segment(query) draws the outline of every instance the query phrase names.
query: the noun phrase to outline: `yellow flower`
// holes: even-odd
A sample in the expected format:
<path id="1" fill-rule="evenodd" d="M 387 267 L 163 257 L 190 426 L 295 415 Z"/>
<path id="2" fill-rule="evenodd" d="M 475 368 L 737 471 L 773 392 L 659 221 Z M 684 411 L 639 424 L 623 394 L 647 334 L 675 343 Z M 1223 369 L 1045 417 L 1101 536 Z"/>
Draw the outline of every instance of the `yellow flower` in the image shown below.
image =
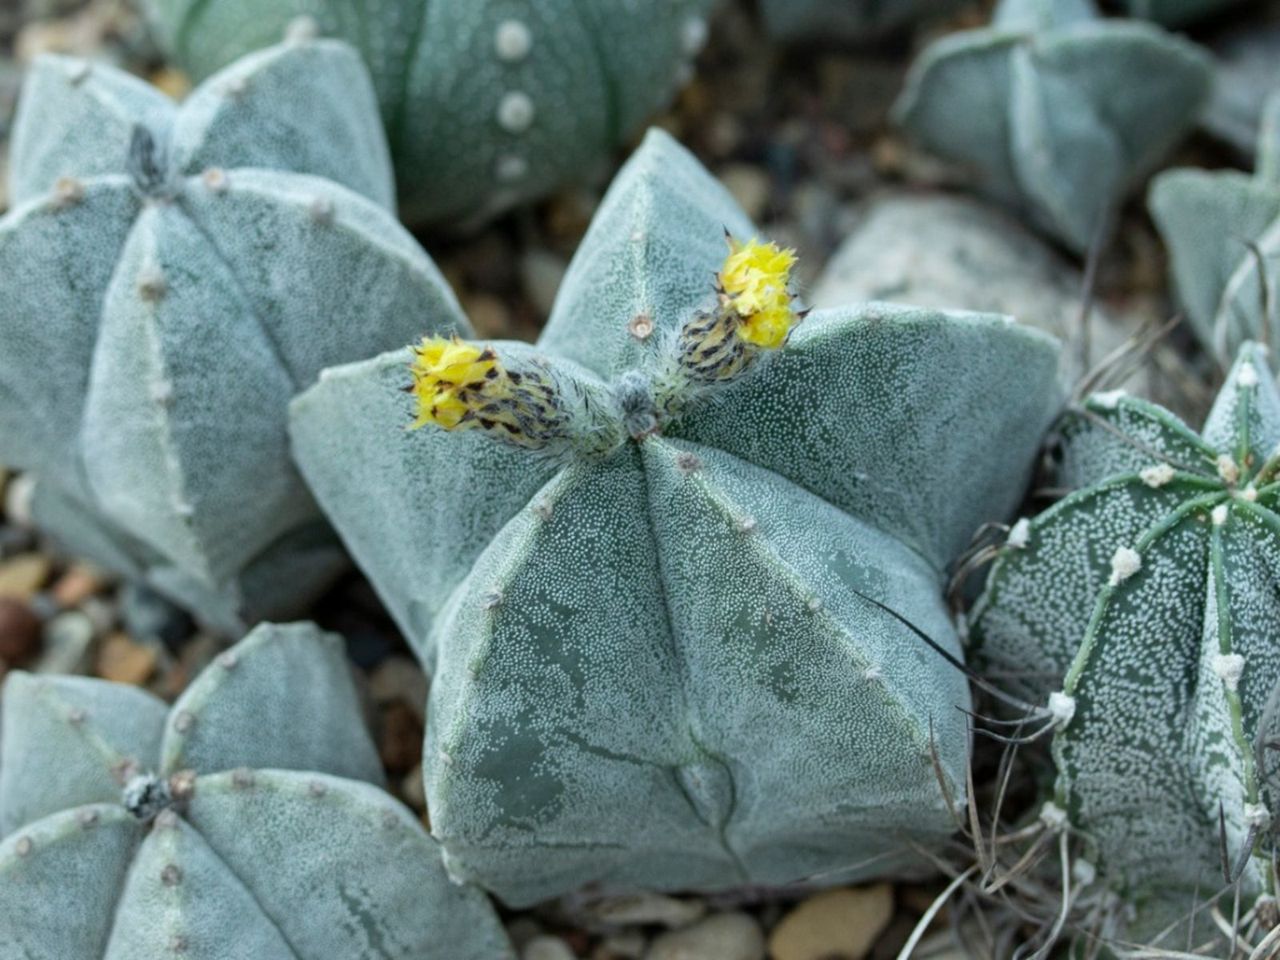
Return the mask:
<path id="1" fill-rule="evenodd" d="M 739 337 L 753 345 L 767 349 L 775 349 L 782 344 L 799 317 L 792 307 L 792 297 L 790 292 L 791 270 L 797 259 L 795 252 L 772 243 L 764 244 L 754 240 L 744 244 L 730 237 L 730 252 L 719 275 L 720 285 L 728 304 L 742 321 L 737 330 Z"/>
<path id="2" fill-rule="evenodd" d="M 507 393 L 508 382 L 493 350 L 488 347 L 481 348 L 455 338 L 449 339 L 435 336 L 426 338 L 414 349 L 415 359 L 411 366 L 414 382 L 409 389 L 418 400 L 418 414 L 410 429 L 417 429 L 429 423 L 451 430 L 471 423 L 477 410 Z"/>

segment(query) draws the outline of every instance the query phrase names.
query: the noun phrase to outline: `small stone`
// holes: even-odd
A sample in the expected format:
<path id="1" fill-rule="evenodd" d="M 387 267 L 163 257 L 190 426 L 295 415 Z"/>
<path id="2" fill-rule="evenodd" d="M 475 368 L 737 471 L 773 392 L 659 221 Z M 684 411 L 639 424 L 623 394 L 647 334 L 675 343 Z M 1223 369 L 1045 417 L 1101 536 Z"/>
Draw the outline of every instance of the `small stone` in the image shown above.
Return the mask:
<path id="1" fill-rule="evenodd" d="M 52 597 L 61 608 L 78 607 L 83 601 L 101 592 L 106 586 L 108 579 L 104 573 L 90 564 L 78 562 L 72 565 L 54 584 L 51 590 Z"/>
<path id="2" fill-rule="evenodd" d="M 576 955 L 563 940 L 553 936 L 545 935 L 539 935 L 529 940 L 521 952 L 521 960 L 576 960 Z"/>
<path id="3" fill-rule="evenodd" d="M 726 913 L 711 916 L 686 929 L 666 933 L 655 939 L 646 956 L 646 960 L 765 960 L 765 940 L 758 923 L 745 913 Z"/>
<path id="4" fill-rule="evenodd" d="M 612 897 L 600 900 L 589 907 L 587 912 L 592 920 L 612 926 L 660 925 L 672 929 L 685 927 L 705 916 L 707 906 L 701 900 L 683 899 L 651 893 L 641 893 L 635 895 Z"/>
<path id="5" fill-rule="evenodd" d="M 401 783 L 401 797 L 408 806 L 417 813 L 421 814 L 426 812 L 425 783 L 420 761 L 403 779 Z"/>
<path id="6" fill-rule="evenodd" d="M 0 659 L 10 665 L 22 664 L 37 654 L 40 648 L 41 623 L 28 604 L 14 598 L 0 596 Z"/>
<path id="7" fill-rule="evenodd" d="M 28 553 L 18 555 L 0 563 L 0 597 L 6 597 L 22 600 L 28 600 L 38 592 L 48 580 L 52 569 L 52 563 L 49 557 L 39 553 Z"/>
<path id="8" fill-rule="evenodd" d="M 97 675 L 111 681 L 137 686 L 144 686 L 154 673 L 158 658 L 155 648 L 135 641 L 127 633 L 117 632 L 106 637 L 100 645 L 96 662 Z"/>
<path id="9" fill-rule="evenodd" d="M 192 83 L 190 77 L 182 71 L 171 66 L 164 66 L 150 74 L 149 79 L 152 84 L 171 98 L 179 101 L 185 99 L 192 89 Z"/>
<path id="10" fill-rule="evenodd" d="M 719 178 L 747 214 L 752 221 L 760 220 L 766 211 L 772 188 L 769 176 L 763 169 L 751 165 L 738 163 L 729 165 L 720 171 Z"/>
<path id="11" fill-rule="evenodd" d="M 618 933 L 604 938 L 592 956 L 592 960 L 640 960 L 644 957 L 647 946 L 647 938 L 639 931 L 632 930 Z"/>
<path id="12" fill-rule="evenodd" d="M 383 764 L 391 774 L 404 775 L 421 761 L 423 726 L 412 708 L 400 701 L 395 701 L 383 710 L 381 718 L 379 750 Z"/>
<path id="13" fill-rule="evenodd" d="M 424 673 L 414 661 L 402 655 L 393 655 L 384 659 L 369 677 L 368 687 L 370 695 L 378 706 L 386 706 L 398 701 L 412 709 L 420 723 L 425 721 L 425 707 L 429 685 Z"/>
<path id="14" fill-rule="evenodd" d="M 36 667 L 36 672 L 58 674 L 75 674 L 83 672 L 90 662 L 89 653 L 95 634 L 92 622 L 88 616 L 78 609 L 58 614 L 46 623 L 43 632 L 44 649 Z"/>
<path id="15" fill-rule="evenodd" d="M 894 901 L 892 888 L 887 883 L 865 888 L 830 890 L 813 896 L 788 913 L 771 933 L 768 947 L 774 960 L 829 960 L 837 957 L 841 960 L 862 960 L 892 917 Z"/>

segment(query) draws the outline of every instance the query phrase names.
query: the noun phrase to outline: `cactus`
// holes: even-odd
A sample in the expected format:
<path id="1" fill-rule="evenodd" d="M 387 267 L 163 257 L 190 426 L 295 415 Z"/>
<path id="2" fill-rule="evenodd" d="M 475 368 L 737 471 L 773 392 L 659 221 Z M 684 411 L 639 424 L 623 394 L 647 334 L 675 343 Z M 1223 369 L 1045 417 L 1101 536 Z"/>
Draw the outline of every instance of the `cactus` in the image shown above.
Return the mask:
<path id="1" fill-rule="evenodd" d="M 277 40 L 286 29 L 315 29 L 358 45 L 373 75 L 400 182 L 402 217 L 412 223 L 476 223 L 587 175 L 673 95 L 691 73 L 691 60 L 707 38 L 707 15 L 717 0 L 543 0 L 537 3 L 502 0 L 252 0 L 146 0 L 161 43 L 187 69 L 203 77 L 236 56 Z"/>
<path id="2" fill-rule="evenodd" d="M 936 17 L 960 5 L 957 0 L 926 2 L 896 0 L 890 4 L 878 0 L 854 0 L 842 3 L 833 3 L 828 0 L 760 0 L 761 13 L 770 35 L 784 41 L 809 41 L 814 40 L 856 42 L 878 39 L 898 32 L 927 17 Z"/>
<path id="3" fill-rule="evenodd" d="M 112 68 L 59 57 L 39 59 L 26 80 L 13 139 L 11 212 L 0 223 L 0 461 L 39 474 L 39 522 L 109 567 L 150 583 L 215 626 L 232 632 L 263 616 L 292 616 L 343 566 L 342 553 L 288 458 L 286 401 L 329 364 L 365 357 L 404 341 L 426 316 L 453 316 L 452 296 L 427 257 L 385 208 L 394 199 L 389 160 L 375 115 L 372 88 L 355 52 L 332 41 L 272 47 L 237 63 L 199 88 L 180 109 L 151 87 Z"/>
<path id="4" fill-rule="evenodd" d="M 1016 209 L 1079 254 L 1103 238 L 1116 206 L 1193 126 L 1209 95 L 1212 75 L 1208 57 L 1195 46 L 1146 23 L 1100 19 L 1090 0 L 1001 0 L 990 27 L 951 35 L 931 45 L 914 65 L 895 109 L 896 119 L 926 148 L 969 169 L 982 191 Z"/>
<path id="5" fill-rule="evenodd" d="M 790 252 L 751 241 L 752 227 L 724 189 L 668 136 L 654 130 L 614 182 L 571 267 L 538 347 L 439 340 L 331 371 L 292 405 L 294 452 L 319 499 L 434 676 L 424 763 L 433 828 L 453 875 L 478 881 L 515 906 L 584 886 L 702 890 L 867 877 L 918 863 L 906 848 L 940 842 L 954 824 L 930 758 L 931 742 L 952 795 L 963 795 L 965 681 L 901 622 L 910 621 L 953 652 L 958 644 L 942 601 L 941 572 L 979 522 L 1016 504 L 1037 439 L 1053 411 L 1056 350 L 1049 338 L 996 317 L 877 305 L 812 313 L 788 336 L 799 315 L 789 292 Z M 415 400 L 422 429 L 405 434 Z M 401 393 L 413 365 L 412 398 Z"/>
<path id="6" fill-rule="evenodd" d="M 1245 0 L 1121 0 L 1120 6 L 1126 11 L 1129 16 L 1151 20 L 1167 26 L 1181 26 L 1239 6 Z"/>
<path id="7" fill-rule="evenodd" d="M 1184 909 L 1195 887 L 1210 895 L 1221 878 L 1220 814 L 1232 866 L 1243 865 L 1245 892 L 1273 894 L 1266 827 L 1276 764 L 1254 745 L 1277 732 L 1263 719 L 1268 700 L 1280 684 L 1280 661 L 1275 642 L 1280 620 L 1275 580 L 1280 571 L 1280 395 L 1258 346 L 1245 344 L 1200 436 L 1157 405 L 1116 393 L 1096 394 L 1064 419 L 1061 461 L 1055 486 L 1072 492 L 1039 516 L 1015 524 L 971 617 L 970 638 L 976 662 L 1010 688 L 1050 706 L 1058 771 L 1056 806 L 1086 838 L 1110 882 L 1136 900 L 1169 898 Z M 1246 863 L 1241 853 L 1253 847 L 1258 853 Z"/>
<path id="8" fill-rule="evenodd" d="M 382 773 L 376 748 L 366 733 L 341 640 L 308 624 L 259 627 L 198 676 L 171 709 L 143 690 L 99 680 L 11 673 L 4 684 L 0 775 L 0 957 L 27 960 L 72 960 L 168 958 L 379 957 L 402 960 L 505 960 L 514 956 L 482 891 L 449 882 L 437 847 L 409 811 L 380 789 Z"/>
<path id="9" fill-rule="evenodd" d="M 1259 144 L 1257 170 L 1252 176 L 1236 171 L 1209 172 L 1189 169 L 1172 170 L 1158 176 L 1149 194 L 1149 209 L 1169 249 L 1176 295 L 1195 334 L 1225 365 L 1243 341 L 1280 337 L 1280 308 L 1277 304 L 1280 250 L 1280 93 L 1268 99 Z"/>

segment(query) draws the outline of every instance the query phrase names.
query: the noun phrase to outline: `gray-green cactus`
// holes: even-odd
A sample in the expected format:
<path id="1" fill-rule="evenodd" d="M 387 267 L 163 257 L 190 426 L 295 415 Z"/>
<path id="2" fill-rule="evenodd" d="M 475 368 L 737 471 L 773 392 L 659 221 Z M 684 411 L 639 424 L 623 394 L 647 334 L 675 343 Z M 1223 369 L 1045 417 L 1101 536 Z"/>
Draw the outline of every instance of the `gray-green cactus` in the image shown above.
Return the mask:
<path id="1" fill-rule="evenodd" d="M 1120 6 L 1131 16 L 1155 21 L 1168 26 L 1180 26 L 1241 5 L 1244 0 L 1121 0 Z"/>
<path id="2" fill-rule="evenodd" d="M 584 886 L 710 889 L 838 880 L 887 873 L 912 860 L 907 844 L 939 842 L 954 826 L 930 760 L 931 741 L 953 795 L 962 796 L 967 749 L 964 680 L 896 618 L 906 618 L 953 652 L 958 644 L 942 600 L 941 574 L 981 520 L 998 517 L 1018 501 L 1038 436 L 1053 412 L 1056 350 L 1049 338 L 997 317 L 878 305 L 814 312 L 776 352 L 747 342 L 766 311 L 739 322 L 729 306 L 753 294 L 778 311 L 791 310 L 779 278 L 734 295 L 743 257 L 789 265 L 777 249 L 747 244 L 726 262 L 724 232 L 750 238 L 753 228 L 723 188 L 668 136 L 653 131 L 613 184 L 572 265 L 539 346 L 424 344 L 416 361 L 440 372 L 425 396 L 423 417 L 469 430 L 406 433 L 408 350 L 330 371 L 292 406 L 295 454 L 318 497 L 434 676 L 424 765 L 433 827 L 454 875 L 478 880 L 514 905 Z"/>
<path id="3" fill-rule="evenodd" d="M 855 42 L 877 39 L 902 30 L 919 21 L 944 14 L 959 5 L 959 0 L 933 0 L 926 2 L 915 0 L 847 0 L 833 3 L 829 0 L 760 0 L 761 15 L 771 35 L 783 41 L 813 40 Z"/>
<path id="4" fill-rule="evenodd" d="M 246 58 L 204 84 L 179 108 L 151 87 L 112 68 L 58 57 L 38 60 L 26 80 L 13 138 L 11 211 L 0 224 L 0 460 L 40 475 L 36 514 L 43 525 L 108 566 L 151 583 L 220 628 L 239 631 L 248 620 L 294 615 L 343 565 L 342 553 L 288 458 L 286 402 L 328 365 L 369 356 L 406 340 L 427 317 L 455 317 L 452 295 L 429 259 L 385 208 L 394 199 L 388 156 L 378 124 L 372 88 L 357 55 L 344 45 L 328 41 L 280 46 Z"/>
<path id="5" fill-rule="evenodd" d="M 951 35 L 931 45 L 914 65 L 895 111 L 898 121 L 926 148 L 967 168 L 982 191 L 1018 210 L 1078 253 L 1100 240 L 1118 203 L 1192 129 L 1210 93 L 1212 73 L 1208 57 L 1195 46 L 1146 23 L 1101 19 L 1090 0 L 1001 0 L 990 27 Z"/>
<path id="6" fill-rule="evenodd" d="M 409 811 L 380 789 L 382 773 L 376 748 L 366 733 L 341 638 L 298 624 L 260 627 L 198 676 L 172 708 L 142 690 L 98 680 L 10 673 L 4 685 L 0 772 L 0 954 L 4 960 L 147 960 L 181 956 L 200 960 L 381 957 L 390 960 L 508 960 L 514 955 L 483 892 L 449 881 L 437 846 Z"/>
<path id="7" fill-rule="evenodd" d="M 1062 427 L 1062 459 L 1055 485 L 1072 492 L 1041 515 L 1015 524 L 972 615 L 970 638 L 977 662 L 1002 684 L 1047 705 L 1056 731 L 1052 750 L 1058 766 L 1056 806 L 1082 834 L 1111 882 L 1134 898 L 1170 896 L 1184 909 L 1194 888 L 1210 895 L 1222 882 L 1219 814 L 1224 818 L 1227 854 L 1235 867 L 1251 844 L 1257 853 L 1243 869 L 1246 892 L 1271 890 L 1269 811 L 1274 809 L 1275 765 L 1268 750 L 1254 754 L 1268 700 L 1280 684 L 1280 593 L 1280 396 L 1261 348 L 1244 346 L 1200 436 L 1162 408 L 1122 394 L 1098 394 L 1067 416 Z"/>
<path id="8" fill-rule="evenodd" d="M 146 0 L 161 42 L 180 63 L 200 78 L 254 48 L 275 42 L 301 16 L 325 34 L 341 38 L 359 47 L 373 75 L 395 161 L 404 219 L 415 222 L 479 221 L 590 173 L 682 85 L 707 34 L 707 15 L 716 0 L 568 0 L 264 0 Z"/>
<path id="9" fill-rule="evenodd" d="M 1177 297 L 1197 338 L 1225 364 L 1244 340 L 1280 337 L 1280 94 L 1268 100 L 1259 145 L 1256 172 L 1251 176 L 1238 171 L 1173 170 L 1158 176 L 1149 194 L 1149 208 L 1170 252 L 1173 281 Z"/>

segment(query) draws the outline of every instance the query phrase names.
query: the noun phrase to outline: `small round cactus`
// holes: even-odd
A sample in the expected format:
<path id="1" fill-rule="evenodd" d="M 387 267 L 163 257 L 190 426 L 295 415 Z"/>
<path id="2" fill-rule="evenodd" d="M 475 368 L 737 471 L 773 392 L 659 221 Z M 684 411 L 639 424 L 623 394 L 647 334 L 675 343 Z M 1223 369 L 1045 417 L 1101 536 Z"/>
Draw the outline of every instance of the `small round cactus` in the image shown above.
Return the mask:
<path id="1" fill-rule="evenodd" d="M 541 0 L 536 3 L 500 0 L 224 0 L 146 0 L 161 41 L 182 65 L 202 78 L 235 57 L 278 40 L 286 30 L 340 37 L 359 47 L 372 73 L 395 162 L 403 216 L 408 222 L 456 223 L 480 221 L 574 179 L 582 179 L 669 98 L 689 76 L 692 60 L 707 37 L 707 15 L 716 0 Z"/>
<path id="2" fill-rule="evenodd" d="M 1015 524 L 971 617 L 970 636 L 975 660 L 995 681 L 1049 707 L 1058 773 L 1056 806 L 1090 846 L 1089 858 L 1128 897 L 1185 906 L 1194 889 L 1215 890 L 1224 857 L 1242 876 L 1247 894 L 1273 894 L 1269 813 L 1277 803 L 1275 755 L 1260 745 L 1277 731 L 1267 723 L 1268 703 L 1280 685 L 1280 604 L 1275 585 L 1280 572 L 1280 395 L 1261 348 L 1245 344 L 1200 436 L 1162 408 L 1116 392 L 1092 396 L 1062 424 L 1062 459 L 1054 485 L 1073 492 L 1039 516 Z"/>
<path id="3" fill-rule="evenodd" d="M 880 305 L 802 313 L 790 287 L 793 253 L 759 240 L 726 191 L 668 136 L 653 131 L 613 184 L 572 265 L 538 346 L 428 339 L 413 348 L 334 370 L 293 403 L 294 452 L 318 497 L 433 675 L 424 766 L 432 824 L 453 874 L 478 881 L 515 906 L 579 888 L 709 889 L 837 882 L 920 866 L 912 849 L 941 842 L 954 827 L 944 788 L 962 796 L 967 752 L 965 679 L 902 622 L 917 626 L 953 655 L 959 647 L 943 601 L 943 570 L 982 520 L 998 518 L 1018 501 L 1032 454 L 1056 404 L 1053 341 L 1001 318 Z"/>
<path id="4" fill-rule="evenodd" d="M 0 741 L 0 956 L 37 960 L 145 960 L 171 957 L 340 960 L 375 956 L 389 960 L 511 960 L 514 955 L 483 892 L 448 880 L 438 848 L 409 811 L 380 789 L 382 774 L 376 748 L 367 734 L 340 638 L 301 625 L 261 626 L 198 676 L 172 709 L 142 690 L 104 681 L 10 673 L 3 689 L 3 737 Z"/>
<path id="5" fill-rule="evenodd" d="M 1252 176 L 1236 171 L 1173 170 L 1160 175 L 1153 184 L 1149 196 L 1149 208 L 1170 252 L 1176 295 L 1196 336 L 1225 366 L 1243 342 L 1251 339 L 1276 341 L 1280 336 L 1280 93 L 1268 99 L 1259 140 L 1257 168 Z"/>
<path id="6" fill-rule="evenodd" d="M 1209 58 L 1197 47 L 1146 23 L 1101 19 L 1090 0 L 1001 0 L 990 27 L 946 36 L 928 48 L 913 67 L 895 111 L 899 122 L 926 148 L 967 168 L 982 191 L 1017 210 L 1079 254 L 1100 240 L 1118 204 L 1194 126 L 1210 94 L 1212 74 Z"/>
<path id="7" fill-rule="evenodd" d="M 144 579 L 212 625 L 234 633 L 256 619 L 295 615 L 344 565 L 342 554 L 288 457 L 286 402 L 328 365 L 371 355 L 411 336 L 424 317 L 454 316 L 452 295 L 429 259 L 385 207 L 393 202 L 390 165 L 366 72 L 352 49 L 331 41 L 287 44 L 254 54 L 207 81 L 180 107 L 143 82 L 106 66 L 57 57 L 39 59 L 27 78 L 13 136 L 12 210 L 0 223 L 0 298 L 6 348 L 0 352 L 0 461 L 38 473 L 36 519 L 75 548 L 127 576 Z"/>

